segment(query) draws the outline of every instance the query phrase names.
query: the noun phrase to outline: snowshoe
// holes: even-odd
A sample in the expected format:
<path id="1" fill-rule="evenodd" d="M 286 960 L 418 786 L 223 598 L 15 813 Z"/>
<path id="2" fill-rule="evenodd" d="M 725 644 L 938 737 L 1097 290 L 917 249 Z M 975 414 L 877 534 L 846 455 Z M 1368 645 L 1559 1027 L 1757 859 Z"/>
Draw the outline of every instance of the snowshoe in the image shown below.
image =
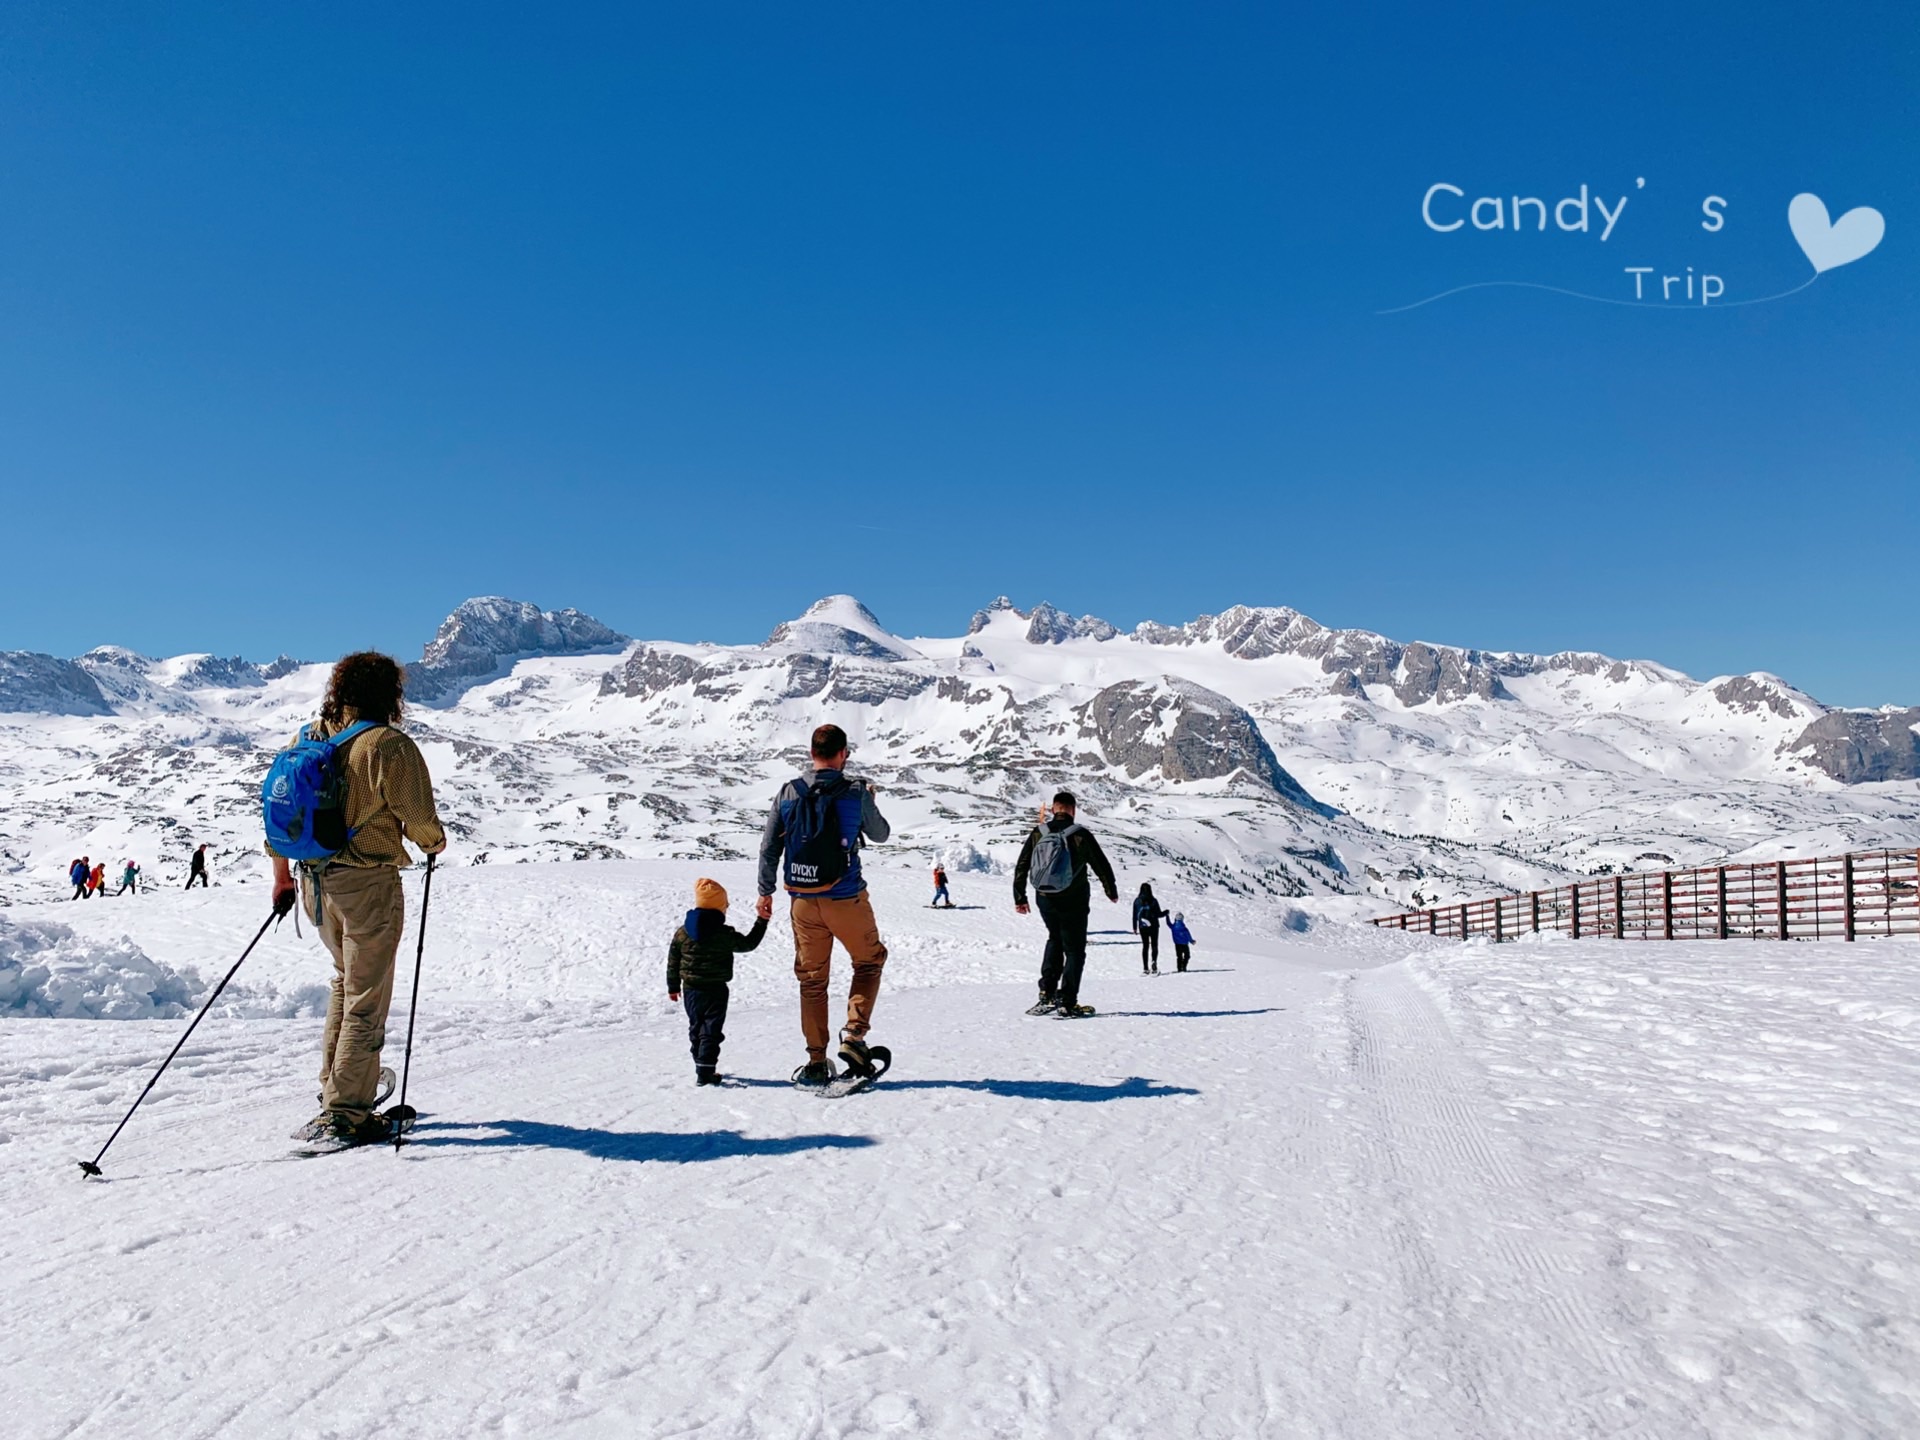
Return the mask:
<path id="1" fill-rule="evenodd" d="M 295 1140 L 302 1142 L 302 1148 L 296 1154 L 315 1156 L 370 1144 L 382 1143 L 393 1137 L 393 1120 L 390 1113 L 370 1113 L 358 1119 L 332 1112 L 324 1112 L 293 1135 Z"/>
<path id="2" fill-rule="evenodd" d="M 865 1076 L 874 1072 L 870 1049 L 863 1039 L 843 1037 L 838 1053 L 840 1061 L 848 1073 Z"/>
<path id="3" fill-rule="evenodd" d="M 890 1070 L 892 1061 L 891 1050 L 884 1046 L 865 1047 L 868 1060 L 868 1068 L 865 1072 L 846 1071 L 821 1088 L 818 1093 L 825 1098 L 840 1098 L 861 1092 L 869 1088 Z"/>
<path id="4" fill-rule="evenodd" d="M 1060 1018 L 1081 1018 L 1093 1016 L 1096 1012 L 1095 1007 L 1075 1003 L 1073 1004 L 1062 1004 L 1059 1008 L 1058 1014 Z"/>
<path id="5" fill-rule="evenodd" d="M 1057 997 L 1042 994 L 1034 1005 L 1028 1008 L 1025 1013 L 1030 1016 L 1043 1016 L 1058 1010 L 1059 1004 Z"/>
<path id="6" fill-rule="evenodd" d="M 835 1071 L 831 1061 L 823 1060 L 811 1061 L 795 1070 L 791 1078 L 792 1083 L 797 1087 L 807 1089 L 816 1089 L 826 1085 L 835 1079 Z"/>

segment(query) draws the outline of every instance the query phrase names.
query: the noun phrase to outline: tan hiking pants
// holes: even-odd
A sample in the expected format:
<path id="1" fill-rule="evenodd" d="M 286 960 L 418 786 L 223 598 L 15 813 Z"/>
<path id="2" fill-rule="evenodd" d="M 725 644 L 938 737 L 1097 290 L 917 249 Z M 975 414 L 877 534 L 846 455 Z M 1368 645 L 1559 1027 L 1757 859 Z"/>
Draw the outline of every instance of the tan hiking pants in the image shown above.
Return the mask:
<path id="1" fill-rule="evenodd" d="M 828 990 L 833 942 L 837 939 L 848 951 L 853 967 L 844 1034 L 855 1039 L 867 1035 L 888 952 L 881 939 L 867 893 L 863 891 L 852 897 L 841 899 L 793 896 L 791 914 L 795 948 L 795 973 L 799 982 L 802 1030 L 810 1061 L 825 1059 L 829 1041 Z"/>
<path id="2" fill-rule="evenodd" d="M 378 1073 L 394 979 L 396 955 L 406 920 L 399 872 L 392 866 L 355 867 L 332 865 L 321 875 L 318 929 L 335 965 L 325 1026 L 320 1080 L 325 1108 L 358 1119 L 370 1112 L 377 1091 Z M 314 909 L 311 878 L 307 877 L 307 913 L 311 919 Z"/>

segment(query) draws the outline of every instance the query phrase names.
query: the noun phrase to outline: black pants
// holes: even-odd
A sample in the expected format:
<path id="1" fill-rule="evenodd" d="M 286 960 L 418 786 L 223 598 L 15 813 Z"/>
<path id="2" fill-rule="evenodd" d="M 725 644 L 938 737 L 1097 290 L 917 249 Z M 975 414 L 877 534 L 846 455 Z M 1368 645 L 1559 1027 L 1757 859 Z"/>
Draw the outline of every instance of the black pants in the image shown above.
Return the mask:
<path id="1" fill-rule="evenodd" d="M 1190 958 L 1190 946 L 1175 942 L 1175 955 L 1178 971 L 1183 972 L 1187 969 Z"/>
<path id="2" fill-rule="evenodd" d="M 717 1068 L 730 995 L 729 986 L 721 985 L 684 986 L 682 1000 L 688 1020 L 690 1049 L 697 1070 L 711 1070 Z"/>
<path id="3" fill-rule="evenodd" d="M 74 895 L 70 898 L 77 900 L 87 898 L 87 884 L 83 881 L 76 883 Z"/>
<path id="4" fill-rule="evenodd" d="M 191 871 L 185 889 L 192 889 L 196 881 L 204 887 L 209 887 L 208 874 L 204 869 Z"/>
<path id="5" fill-rule="evenodd" d="M 1157 924 L 1144 926 L 1140 930 L 1142 953 L 1143 972 L 1150 968 L 1157 971 L 1159 931 Z"/>
<path id="6" fill-rule="evenodd" d="M 1057 998 L 1064 1004 L 1077 1004 L 1085 964 L 1091 892 L 1083 887 L 1055 894 L 1035 894 L 1036 906 L 1049 934 L 1039 983 L 1043 994 Z"/>

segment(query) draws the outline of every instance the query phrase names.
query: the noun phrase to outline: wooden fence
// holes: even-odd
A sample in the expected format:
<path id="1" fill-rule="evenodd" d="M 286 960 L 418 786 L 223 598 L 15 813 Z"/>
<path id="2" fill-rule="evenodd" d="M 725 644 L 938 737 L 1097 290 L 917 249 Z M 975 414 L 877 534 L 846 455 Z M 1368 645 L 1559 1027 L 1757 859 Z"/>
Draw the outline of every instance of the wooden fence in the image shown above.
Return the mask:
<path id="1" fill-rule="evenodd" d="M 1375 926 L 1461 939 L 1484 935 L 1500 942 L 1526 933 L 1559 932 L 1578 938 L 1657 940 L 1733 938 L 1795 940 L 1920 937 L 1920 850 L 1878 850 L 1829 857 L 1594 877 L 1555 889 L 1502 896 L 1376 918 Z"/>

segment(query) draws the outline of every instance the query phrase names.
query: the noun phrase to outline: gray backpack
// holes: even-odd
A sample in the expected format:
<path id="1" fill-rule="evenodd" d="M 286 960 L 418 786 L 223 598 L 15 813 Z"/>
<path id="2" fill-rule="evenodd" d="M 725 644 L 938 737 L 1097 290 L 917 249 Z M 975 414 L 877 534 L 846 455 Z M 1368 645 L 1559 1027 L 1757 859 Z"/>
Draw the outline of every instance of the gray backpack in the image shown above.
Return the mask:
<path id="1" fill-rule="evenodd" d="M 1075 879 L 1075 865 L 1068 841 L 1071 836 L 1082 831 L 1076 822 L 1057 832 L 1043 826 L 1031 856 L 1029 874 L 1035 891 L 1042 894 L 1054 894 L 1070 889 Z"/>

